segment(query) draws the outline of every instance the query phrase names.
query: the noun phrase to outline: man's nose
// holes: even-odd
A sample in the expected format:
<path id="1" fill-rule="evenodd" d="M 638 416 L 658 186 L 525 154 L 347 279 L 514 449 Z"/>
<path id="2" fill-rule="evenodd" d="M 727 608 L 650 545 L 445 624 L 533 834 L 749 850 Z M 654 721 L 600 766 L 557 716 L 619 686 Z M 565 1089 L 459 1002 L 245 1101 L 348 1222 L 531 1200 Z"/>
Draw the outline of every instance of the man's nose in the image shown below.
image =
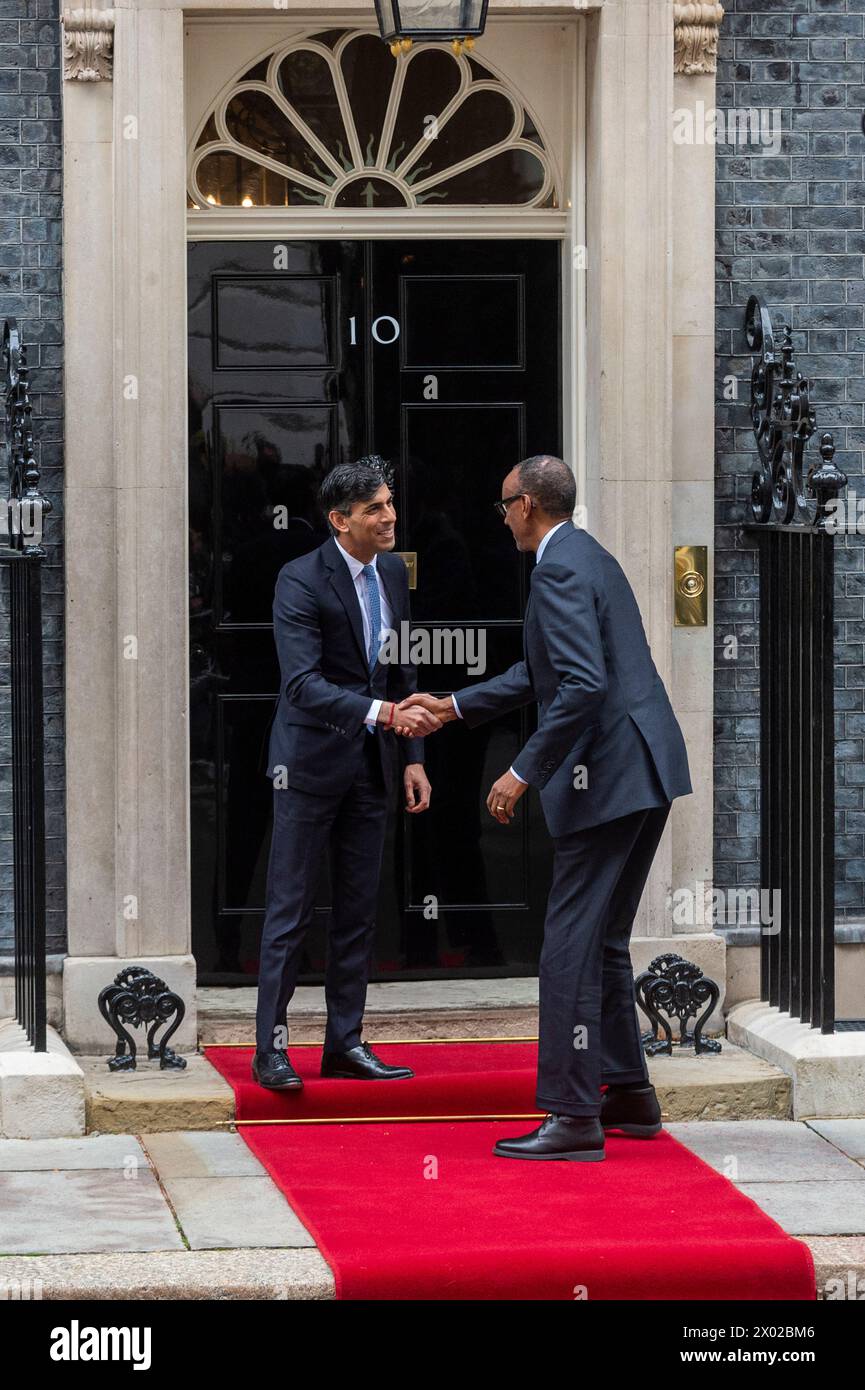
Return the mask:
<path id="1" fill-rule="evenodd" d="M 388 504 L 385 513 L 385 520 L 388 522 L 396 520 L 396 511 L 393 504 Z"/>

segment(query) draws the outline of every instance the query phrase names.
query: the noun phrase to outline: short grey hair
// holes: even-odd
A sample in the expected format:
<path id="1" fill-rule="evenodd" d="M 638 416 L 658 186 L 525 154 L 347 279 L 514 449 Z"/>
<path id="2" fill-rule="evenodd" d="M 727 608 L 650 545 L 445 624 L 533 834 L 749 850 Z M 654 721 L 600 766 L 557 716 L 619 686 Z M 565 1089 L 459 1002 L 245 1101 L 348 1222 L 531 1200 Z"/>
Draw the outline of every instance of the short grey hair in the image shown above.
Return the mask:
<path id="1" fill-rule="evenodd" d="M 517 466 L 519 486 L 521 490 L 533 498 L 539 508 L 549 517 L 557 520 L 572 517 L 576 502 L 576 484 L 574 475 L 562 459 L 548 455 L 537 455 L 526 459 Z"/>
<path id="2" fill-rule="evenodd" d="M 333 510 L 345 515 L 349 515 L 355 501 L 370 501 L 383 484 L 393 487 L 393 473 L 388 463 L 379 455 L 367 455 L 353 463 L 340 465 L 332 469 L 322 481 L 319 491 L 319 501 L 332 534 L 337 534 L 329 519 L 328 513 Z"/>

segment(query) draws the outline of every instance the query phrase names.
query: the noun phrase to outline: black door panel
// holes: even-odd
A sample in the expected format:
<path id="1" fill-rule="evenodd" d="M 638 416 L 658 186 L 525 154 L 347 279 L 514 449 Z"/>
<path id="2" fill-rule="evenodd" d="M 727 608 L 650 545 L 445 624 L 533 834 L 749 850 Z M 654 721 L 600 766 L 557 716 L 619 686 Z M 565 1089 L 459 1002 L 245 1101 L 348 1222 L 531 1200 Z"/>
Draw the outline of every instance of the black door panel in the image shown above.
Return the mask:
<path id="1" fill-rule="evenodd" d="M 321 544 L 328 532 L 314 497 L 321 477 L 334 464 L 377 451 L 394 463 L 399 549 L 417 554 L 417 587 L 412 593 L 412 636 L 427 634 L 429 663 L 419 668 L 420 687 L 443 693 L 504 670 L 521 656 L 521 628 L 531 560 L 519 554 L 492 506 L 505 472 L 528 453 L 561 451 L 559 246 L 553 242 L 440 242 L 207 243 L 189 247 L 190 547 L 193 943 L 202 983 L 254 983 L 264 907 L 273 792 L 264 774 L 267 742 L 279 679 L 272 629 L 272 591 L 281 565 Z M 522 798 L 512 827 L 499 827 L 484 809 L 489 784 L 509 766 L 535 724 L 531 707 L 473 731 L 456 722 L 427 742 L 427 767 L 433 787 L 431 811 L 416 818 L 395 809 L 389 824 L 380 896 L 374 979 L 530 973 L 537 967 L 551 852 L 535 794 Z M 324 864 L 303 979 L 319 982 L 325 966 L 330 867 Z M 453 664 L 465 627 L 475 633 L 474 667 Z"/>

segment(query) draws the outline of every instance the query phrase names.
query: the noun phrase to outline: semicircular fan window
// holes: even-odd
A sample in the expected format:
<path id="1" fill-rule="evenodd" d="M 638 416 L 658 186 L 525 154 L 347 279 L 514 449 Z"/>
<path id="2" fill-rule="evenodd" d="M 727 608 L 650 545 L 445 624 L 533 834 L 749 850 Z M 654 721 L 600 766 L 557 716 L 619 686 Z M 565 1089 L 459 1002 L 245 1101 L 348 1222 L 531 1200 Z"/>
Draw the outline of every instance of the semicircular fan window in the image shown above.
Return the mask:
<path id="1" fill-rule="evenodd" d="M 329 31 L 284 46 L 257 62 L 220 99 L 200 129 L 191 160 L 188 192 L 190 207 L 304 206 L 383 209 L 456 205 L 559 206 L 552 162 L 529 111 L 497 76 L 472 57 L 457 55 L 436 45 L 420 45 L 396 59 L 379 39 L 368 33 Z"/>

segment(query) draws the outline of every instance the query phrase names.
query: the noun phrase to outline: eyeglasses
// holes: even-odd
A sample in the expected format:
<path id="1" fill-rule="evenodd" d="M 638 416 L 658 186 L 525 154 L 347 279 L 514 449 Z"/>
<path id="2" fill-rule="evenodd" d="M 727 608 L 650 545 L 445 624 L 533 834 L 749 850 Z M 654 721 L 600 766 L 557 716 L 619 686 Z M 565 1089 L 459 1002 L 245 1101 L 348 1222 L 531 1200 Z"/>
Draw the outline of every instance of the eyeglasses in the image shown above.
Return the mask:
<path id="1" fill-rule="evenodd" d="M 508 505 L 521 497 L 527 497 L 529 494 L 519 493 L 494 502 L 493 505 L 500 516 L 504 519 L 506 515 Z M 534 505 L 533 499 L 529 498 L 531 505 Z"/>

